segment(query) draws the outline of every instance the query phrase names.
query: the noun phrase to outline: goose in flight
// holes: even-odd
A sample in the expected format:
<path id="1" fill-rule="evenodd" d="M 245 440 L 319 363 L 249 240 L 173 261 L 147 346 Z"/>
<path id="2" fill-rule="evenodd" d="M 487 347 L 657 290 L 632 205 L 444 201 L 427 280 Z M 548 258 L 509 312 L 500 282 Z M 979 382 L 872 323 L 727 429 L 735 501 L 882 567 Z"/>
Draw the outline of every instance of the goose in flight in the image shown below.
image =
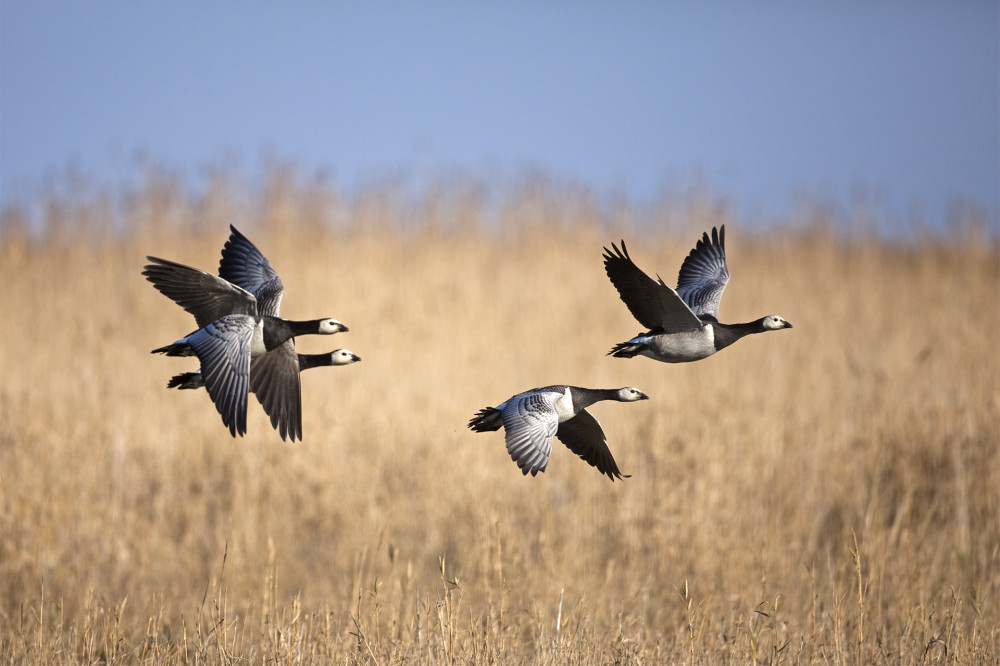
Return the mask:
<path id="1" fill-rule="evenodd" d="M 627 477 L 621 473 L 608 447 L 605 435 L 598 421 L 586 408 L 599 401 L 610 400 L 628 403 L 649 398 L 637 389 L 629 387 L 618 389 L 592 389 L 562 385 L 553 385 L 519 393 L 497 406 L 482 408 L 469 422 L 468 427 L 476 432 L 494 431 L 504 427 L 507 452 L 525 475 L 545 471 L 551 454 L 552 436 L 558 437 L 570 450 L 611 479 Z"/>
<path id="2" fill-rule="evenodd" d="M 318 354 L 297 354 L 298 369 L 300 372 L 310 368 L 348 365 L 363 360 L 348 349 L 338 349 L 328 353 Z M 190 389 L 205 388 L 204 380 L 200 369 L 195 371 L 177 374 L 168 381 L 167 388 Z M 251 365 L 251 379 L 250 392 L 255 392 L 253 386 L 253 359 Z"/>
<path id="3" fill-rule="evenodd" d="M 730 276 L 726 263 L 725 246 L 725 225 L 718 230 L 713 227 L 711 239 L 706 232 L 682 263 L 676 291 L 670 287 L 658 276 L 655 280 L 637 267 L 630 257 L 623 239 L 620 250 L 614 243 L 611 250 L 604 248 L 604 263 L 607 275 L 633 316 L 648 330 L 627 341 L 614 346 L 608 355 L 624 358 L 640 355 L 668 363 L 691 362 L 706 358 L 747 335 L 792 327 L 791 323 L 776 315 L 769 315 L 748 323 L 724 324 L 718 320 L 719 305 Z"/>

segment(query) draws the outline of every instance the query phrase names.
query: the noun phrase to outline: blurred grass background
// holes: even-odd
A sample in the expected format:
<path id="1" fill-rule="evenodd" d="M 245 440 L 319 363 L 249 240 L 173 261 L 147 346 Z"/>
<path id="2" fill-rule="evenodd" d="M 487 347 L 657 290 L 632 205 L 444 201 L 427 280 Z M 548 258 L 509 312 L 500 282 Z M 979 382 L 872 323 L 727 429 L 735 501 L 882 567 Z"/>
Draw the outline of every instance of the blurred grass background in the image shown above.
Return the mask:
<path id="1" fill-rule="evenodd" d="M 863 219 L 848 230 L 833 228 L 820 209 L 766 230 L 743 228 L 718 200 L 687 200 L 654 211 L 599 206 L 582 190 L 529 181 L 519 195 L 489 207 L 475 187 L 446 186 L 405 202 L 390 190 L 351 198 L 277 171 L 253 201 L 219 181 L 194 198 L 166 179 L 153 179 L 118 199 L 99 193 L 37 202 L 45 224 L 29 224 L 24 210 L 5 209 L 0 234 L 0 268 L 8 316 L 0 320 L 0 649 L 4 663 L 819 663 L 996 663 L 1000 650 L 1000 382 L 998 372 L 1000 257 L 996 237 L 970 227 L 894 240 L 870 233 Z M 232 440 L 204 392 L 165 390 L 168 377 L 194 367 L 193 360 L 153 357 L 148 351 L 193 330 L 193 320 L 141 279 L 147 253 L 214 271 L 232 222 L 265 253 L 284 280 L 283 317 L 337 317 L 351 332 L 297 341 L 305 353 L 348 347 L 364 362 L 303 374 L 304 442 L 283 444 L 252 398 L 248 437 Z M 608 348 L 640 331 L 603 272 L 601 247 L 624 237 L 638 266 L 669 281 L 701 232 L 724 222 L 731 279 L 720 314 L 729 323 L 779 313 L 796 328 L 747 339 L 700 363 L 677 365 L 606 357 Z M 525 479 L 504 451 L 502 434 L 474 435 L 464 425 L 477 410 L 522 390 L 551 383 L 641 388 L 651 401 L 594 407 L 627 481 L 611 483 L 556 442 L 548 471 Z"/>

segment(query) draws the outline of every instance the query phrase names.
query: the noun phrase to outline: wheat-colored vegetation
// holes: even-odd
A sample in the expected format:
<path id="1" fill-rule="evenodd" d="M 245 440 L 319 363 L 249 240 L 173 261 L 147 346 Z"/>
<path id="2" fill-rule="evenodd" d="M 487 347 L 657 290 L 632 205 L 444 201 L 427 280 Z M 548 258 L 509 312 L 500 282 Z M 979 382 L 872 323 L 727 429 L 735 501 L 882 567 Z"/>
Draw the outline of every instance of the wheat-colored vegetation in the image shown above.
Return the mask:
<path id="1" fill-rule="evenodd" d="M 194 200 L 168 184 L 147 184 L 112 205 L 104 195 L 42 202 L 44 226 L 24 227 L 17 210 L 6 210 L 0 237 L 0 268 L 5 316 L 0 321 L 0 650 L 3 664 L 185 663 L 496 664 L 825 663 L 996 663 L 1000 655 L 1000 382 L 998 375 L 1000 253 L 995 239 L 980 234 L 890 242 L 801 219 L 763 235 L 742 227 L 717 206 L 683 203 L 675 209 L 600 212 L 583 192 L 531 186 L 489 212 L 474 188 L 443 189 L 406 204 L 390 192 L 346 200 L 318 185 L 290 185 L 276 177 L 251 205 L 221 186 Z M 231 439 L 204 392 L 165 390 L 166 379 L 196 363 L 148 354 L 194 328 L 192 318 L 156 292 L 139 274 L 147 253 L 214 270 L 232 221 L 268 255 L 287 285 L 282 314 L 290 318 L 337 317 L 352 330 L 335 338 L 301 338 L 299 348 L 312 353 L 346 346 L 363 357 L 363 363 L 303 374 L 304 442 L 282 443 L 252 398 L 248 437 Z M 780 313 L 796 328 L 749 338 L 702 362 L 677 366 L 604 356 L 610 346 L 640 331 L 603 273 L 600 248 L 624 235 L 638 264 L 671 280 L 699 232 L 724 221 L 733 277 L 721 310 L 726 322 Z M 650 401 L 594 406 L 626 481 L 611 483 L 556 442 L 547 472 L 524 478 L 504 451 L 502 433 L 473 434 L 464 425 L 477 410 L 525 389 L 556 382 L 598 387 L 638 386 Z"/>

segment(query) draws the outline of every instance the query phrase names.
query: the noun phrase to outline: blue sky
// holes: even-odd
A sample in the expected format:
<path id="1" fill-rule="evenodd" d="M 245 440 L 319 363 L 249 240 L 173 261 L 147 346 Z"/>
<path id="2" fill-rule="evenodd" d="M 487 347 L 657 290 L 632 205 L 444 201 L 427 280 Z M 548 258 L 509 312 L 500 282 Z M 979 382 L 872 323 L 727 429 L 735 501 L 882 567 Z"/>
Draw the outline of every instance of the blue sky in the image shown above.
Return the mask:
<path id="1" fill-rule="evenodd" d="M 452 173 L 470 173 L 497 187 L 531 170 L 588 187 L 602 197 L 624 196 L 639 203 L 700 183 L 732 200 L 740 216 L 775 218 L 790 212 L 802 194 L 847 208 L 860 191 L 890 214 L 906 217 L 915 211 L 932 224 L 944 218 L 950 202 L 960 197 L 984 208 L 995 226 L 1000 218 L 1000 3 L 983 1 L 785 2 L 389 2 L 91 2 L 0 0 L 0 202 L 29 200 L 72 168 L 92 182 L 113 185 L 134 178 L 140 153 L 197 185 L 208 167 L 230 162 L 251 173 L 276 158 L 306 174 L 321 172 L 348 192 L 393 177 L 417 183 Z"/>

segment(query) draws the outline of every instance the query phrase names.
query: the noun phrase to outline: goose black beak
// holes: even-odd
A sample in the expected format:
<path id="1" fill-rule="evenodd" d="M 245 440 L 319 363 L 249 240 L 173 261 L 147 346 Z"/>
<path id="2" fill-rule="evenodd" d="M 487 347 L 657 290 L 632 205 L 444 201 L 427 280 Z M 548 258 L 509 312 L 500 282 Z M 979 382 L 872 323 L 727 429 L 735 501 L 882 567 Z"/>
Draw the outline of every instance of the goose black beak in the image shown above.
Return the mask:
<path id="1" fill-rule="evenodd" d="M 352 361 L 357 362 L 362 360 L 361 357 L 355 354 L 352 354 Z"/>
<path id="2" fill-rule="evenodd" d="M 348 332 L 349 328 L 345 325 L 341 323 L 342 324 L 339 324 L 338 332 Z"/>
<path id="3" fill-rule="evenodd" d="M 786 320 L 784 328 L 793 328 L 792 324 Z"/>
<path id="4" fill-rule="evenodd" d="M 645 394 L 640 392 L 640 400 L 646 400 L 650 399 L 648 395 Z"/>

